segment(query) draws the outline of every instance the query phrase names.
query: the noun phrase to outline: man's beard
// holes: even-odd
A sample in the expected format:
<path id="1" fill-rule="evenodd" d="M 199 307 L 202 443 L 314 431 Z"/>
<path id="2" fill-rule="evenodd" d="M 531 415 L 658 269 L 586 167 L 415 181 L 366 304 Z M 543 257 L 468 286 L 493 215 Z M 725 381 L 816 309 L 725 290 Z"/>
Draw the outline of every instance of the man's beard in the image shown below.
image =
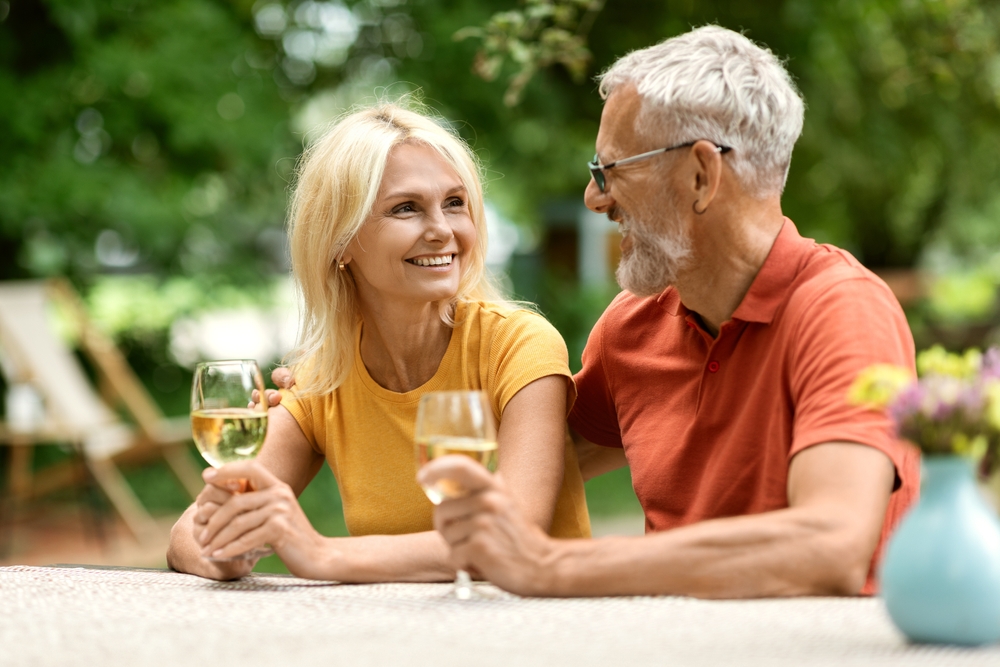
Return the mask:
<path id="1" fill-rule="evenodd" d="M 639 297 L 646 297 L 658 294 L 676 281 L 678 272 L 686 265 L 691 252 L 690 240 L 680 231 L 679 219 L 675 211 L 671 211 L 671 220 L 666 221 L 670 231 L 657 233 L 647 229 L 630 216 L 623 215 L 619 218 L 626 227 L 628 235 L 632 237 L 632 246 L 628 253 L 622 256 L 616 272 L 616 280 L 622 288 Z"/>

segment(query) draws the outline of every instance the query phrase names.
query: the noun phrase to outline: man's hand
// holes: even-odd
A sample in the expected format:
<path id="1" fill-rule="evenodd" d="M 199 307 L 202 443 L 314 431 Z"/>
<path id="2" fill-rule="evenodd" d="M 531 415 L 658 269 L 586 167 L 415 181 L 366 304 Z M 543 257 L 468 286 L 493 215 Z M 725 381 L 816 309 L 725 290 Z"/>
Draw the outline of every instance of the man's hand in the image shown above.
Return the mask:
<path id="1" fill-rule="evenodd" d="M 436 528 L 451 548 L 452 565 L 459 569 L 472 570 L 503 589 L 522 595 L 551 594 L 550 588 L 555 542 L 518 510 L 499 475 L 492 475 L 482 466 L 463 456 L 446 456 L 428 463 L 418 472 L 418 481 L 423 485 L 432 485 L 441 480 L 458 482 L 468 493 L 462 498 L 445 501 L 435 508 L 434 522 Z"/>
<path id="2" fill-rule="evenodd" d="M 274 384 L 280 388 L 289 389 L 295 385 L 295 380 L 290 370 L 286 367 L 276 367 L 271 374 L 271 379 Z M 278 390 L 266 389 L 265 396 L 269 408 L 279 405 L 281 401 L 281 394 Z M 252 399 L 249 405 L 250 408 L 255 408 L 259 398 L 259 393 L 255 390 L 252 393 Z"/>

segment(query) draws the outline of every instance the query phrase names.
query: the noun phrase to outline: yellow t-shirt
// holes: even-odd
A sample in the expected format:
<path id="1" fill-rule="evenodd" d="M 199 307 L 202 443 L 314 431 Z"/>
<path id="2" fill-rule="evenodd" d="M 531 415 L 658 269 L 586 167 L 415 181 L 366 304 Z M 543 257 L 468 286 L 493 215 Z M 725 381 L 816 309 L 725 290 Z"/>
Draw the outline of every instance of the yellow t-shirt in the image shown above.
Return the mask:
<path id="1" fill-rule="evenodd" d="M 420 388 L 400 394 L 378 385 L 370 376 L 362 360 L 357 338 L 354 365 L 345 382 L 330 394 L 298 399 L 293 392 L 283 391 L 282 405 L 288 409 L 315 450 L 325 456 L 338 482 L 347 527 L 351 535 L 411 533 L 432 530 L 433 507 L 416 482 L 414 427 L 419 399 L 426 392 L 450 390 L 485 390 L 499 425 L 506 403 L 522 388 L 536 379 L 551 375 L 564 375 L 568 380 L 568 409 L 576 398 L 565 343 L 551 324 L 537 314 L 492 303 L 460 303 L 450 343 L 435 375 Z M 572 445 L 567 437 L 564 480 L 557 501 L 550 534 L 556 537 L 590 537 L 590 526 L 582 478 Z"/>

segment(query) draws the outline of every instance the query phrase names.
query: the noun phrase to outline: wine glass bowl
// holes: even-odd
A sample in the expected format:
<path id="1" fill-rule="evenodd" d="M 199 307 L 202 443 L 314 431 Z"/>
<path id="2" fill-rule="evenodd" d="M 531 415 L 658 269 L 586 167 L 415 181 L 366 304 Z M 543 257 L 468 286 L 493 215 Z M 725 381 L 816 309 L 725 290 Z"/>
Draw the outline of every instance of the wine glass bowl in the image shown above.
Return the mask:
<path id="1" fill-rule="evenodd" d="M 199 363 L 196 367 L 192 383 L 191 406 L 192 435 L 198 450 L 206 461 L 215 469 L 231 462 L 253 459 L 261 450 L 267 430 L 267 405 L 253 400 L 255 391 L 258 397 L 264 395 L 263 377 L 255 360 L 225 360 Z M 257 558 L 274 553 L 270 548 L 260 548 L 233 558 L 208 560 L 232 560 Z"/>

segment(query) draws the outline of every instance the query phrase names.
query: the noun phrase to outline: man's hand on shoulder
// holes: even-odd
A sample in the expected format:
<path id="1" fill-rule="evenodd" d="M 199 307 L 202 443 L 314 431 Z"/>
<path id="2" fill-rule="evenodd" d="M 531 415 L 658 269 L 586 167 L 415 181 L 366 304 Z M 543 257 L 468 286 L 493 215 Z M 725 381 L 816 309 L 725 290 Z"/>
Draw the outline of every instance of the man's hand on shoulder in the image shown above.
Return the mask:
<path id="1" fill-rule="evenodd" d="M 271 376 L 272 382 L 280 388 L 289 389 L 295 385 L 295 379 L 290 370 L 286 367 L 277 367 L 272 371 Z M 279 391 L 271 389 L 265 390 L 265 398 L 269 408 L 278 406 L 281 401 L 281 395 Z M 260 397 L 255 389 L 252 393 L 251 409 L 255 407 Z"/>

